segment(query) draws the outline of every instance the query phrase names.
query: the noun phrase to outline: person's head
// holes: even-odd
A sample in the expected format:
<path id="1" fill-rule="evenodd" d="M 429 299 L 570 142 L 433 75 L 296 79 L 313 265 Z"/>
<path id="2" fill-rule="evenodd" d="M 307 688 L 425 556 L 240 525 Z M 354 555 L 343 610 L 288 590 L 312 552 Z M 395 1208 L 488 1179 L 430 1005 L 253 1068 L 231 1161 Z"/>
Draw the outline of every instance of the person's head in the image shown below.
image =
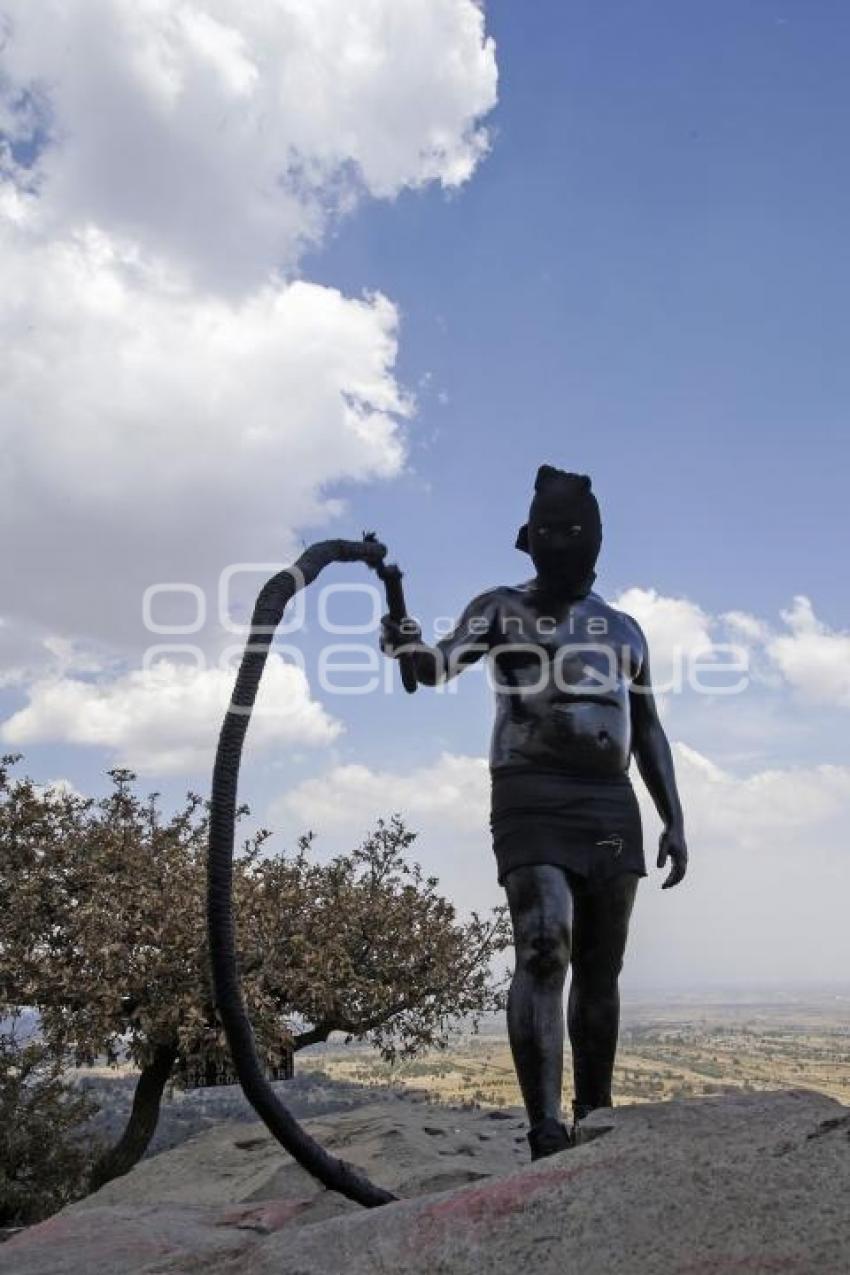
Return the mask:
<path id="1" fill-rule="evenodd" d="M 570 587 L 579 585 L 591 575 L 599 554 L 602 540 L 601 518 L 598 503 L 591 489 L 591 477 L 567 472 L 544 464 L 538 470 L 528 521 L 519 531 L 516 542 L 517 548 L 529 553 L 541 578 Z"/>

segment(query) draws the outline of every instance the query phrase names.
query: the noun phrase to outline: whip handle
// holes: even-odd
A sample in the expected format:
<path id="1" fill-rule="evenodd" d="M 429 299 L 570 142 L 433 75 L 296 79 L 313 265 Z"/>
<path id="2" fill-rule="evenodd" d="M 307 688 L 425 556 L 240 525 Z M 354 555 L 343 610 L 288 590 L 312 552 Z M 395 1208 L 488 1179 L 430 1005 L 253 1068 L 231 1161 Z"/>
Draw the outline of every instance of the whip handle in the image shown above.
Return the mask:
<path id="1" fill-rule="evenodd" d="M 402 572 L 396 564 L 386 564 L 383 569 L 383 577 L 385 586 L 388 612 L 394 622 L 399 623 L 406 618 L 406 607 L 402 583 Z M 414 657 L 409 654 L 402 654 L 399 658 L 401 680 L 405 690 L 409 693 L 414 693 L 418 685 Z"/>

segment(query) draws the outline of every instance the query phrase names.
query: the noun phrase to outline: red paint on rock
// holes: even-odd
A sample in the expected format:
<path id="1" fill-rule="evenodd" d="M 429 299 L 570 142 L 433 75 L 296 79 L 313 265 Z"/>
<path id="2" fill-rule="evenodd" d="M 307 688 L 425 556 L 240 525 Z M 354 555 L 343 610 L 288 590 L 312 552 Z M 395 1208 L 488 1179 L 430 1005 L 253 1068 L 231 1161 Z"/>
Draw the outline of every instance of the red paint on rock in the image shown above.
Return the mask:
<path id="1" fill-rule="evenodd" d="M 531 1173 L 523 1172 L 477 1186 L 463 1189 L 456 1194 L 428 1205 L 413 1219 L 414 1239 L 417 1244 L 433 1242 L 444 1229 L 458 1223 L 477 1225 L 502 1219 L 523 1209 L 531 1199 L 550 1189 L 589 1173 L 607 1169 L 620 1162 L 623 1157 L 617 1156 L 601 1161 L 570 1167 L 541 1168 Z"/>
<path id="2" fill-rule="evenodd" d="M 30 1226 L 7 1242 L 9 1246 L 13 1244 L 17 1247 L 35 1242 L 39 1243 L 43 1241 L 50 1243 L 64 1242 L 67 1238 L 76 1234 L 73 1217 L 56 1215 L 42 1222 Z M 10 1251 L 8 1246 L 4 1246 L 5 1251 Z"/>
<path id="3" fill-rule="evenodd" d="M 175 1245 L 166 1239 L 149 1233 L 140 1219 L 123 1219 L 111 1220 L 108 1226 L 101 1230 L 102 1220 L 94 1210 L 67 1215 L 57 1215 L 29 1227 L 3 1245 L 3 1254 L 28 1248 L 49 1250 L 59 1248 L 64 1252 L 73 1247 L 84 1257 L 87 1265 L 105 1255 L 113 1256 L 123 1264 L 130 1255 L 148 1260 L 171 1255 L 177 1251 Z"/>

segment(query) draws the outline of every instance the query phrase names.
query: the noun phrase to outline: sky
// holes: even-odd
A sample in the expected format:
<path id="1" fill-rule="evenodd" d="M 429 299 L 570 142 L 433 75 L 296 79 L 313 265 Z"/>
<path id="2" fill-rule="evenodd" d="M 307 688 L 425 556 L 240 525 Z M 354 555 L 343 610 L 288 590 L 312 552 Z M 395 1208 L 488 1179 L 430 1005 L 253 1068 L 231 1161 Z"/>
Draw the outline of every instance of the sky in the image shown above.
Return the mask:
<path id="1" fill-rule="evenodd" d="M 205 792 L 245 613 L 260 582 L 312 540 L 376 530 L 404 570 L 408 605 L 431 637 L 484 588 L 529 577 L 529 561 L 512 547 L 541 462 L 592 475 L 605 536 L 596 588 L 639 620 L 649 638 L 662 718 L 674 749 L 693 867 L 684 885 L 663 893 L 654 867 L 639 891 L 623 986 L 830 982 L 846 974 L 849 797 L 850 603 L 842 580 L 847 531 L 850 255 L 847 250 L 850 14 L 839 2 L 698 4 L 490 0 L 257 0 L 0 0 L 0 516 L 6 552 L 0 567 L 0 742 L 35 779 L 102 793 L 109 766 L 128 765 L 169 805 L 189 789 Z M 322 856 L 352 847 L 378 817 L 399 810 L 419 833 L 414 852 L 464 914 L 501 903 L 487 825 L 490 692 L 481 666 L 444 690 L 405 695 L 377 648 L 375 579 L 351 566 L 331 568 L 311 590 L 270 662 L 246 750 L 241 793 L 283 848 L 312 827 Z M 692 670 L 732 650 L 745 667 L 741 686 L 708 692 Z M 651 865 L 660 823 L 633 767 Z M 326 674 L 327 658 L 358 660 L 361 672 Z"/>

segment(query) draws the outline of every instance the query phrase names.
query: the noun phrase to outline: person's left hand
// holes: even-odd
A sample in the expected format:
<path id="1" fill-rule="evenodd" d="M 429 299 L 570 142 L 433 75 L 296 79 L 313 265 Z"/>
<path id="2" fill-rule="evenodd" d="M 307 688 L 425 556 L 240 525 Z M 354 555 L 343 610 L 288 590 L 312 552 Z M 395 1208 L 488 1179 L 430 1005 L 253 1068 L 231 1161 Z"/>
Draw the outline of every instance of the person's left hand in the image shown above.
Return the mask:
<path id="1" fill-rule="evenodd" d="M 394 621 L 388 613 L 381 617 L 381 626 L 379 636 L 379 645 L 382 652 L 388 656 L 395 658 L 407 651 L 413 646 L 420 644 L 422 640 L 422 630 L 415 619 L 407 616 L 401 621 Z"/>
<path id="2" fill-rule="evenodd" d="M 664 830 L 660 837 L 657 864 L 658 868 L 664 868 L 669 858 L 671 862 L 670 870 L 662 885 L 662 889 L 670 888 L 680 883 L 686 874 L 688 863 L 688 852 L 683 830 L 679 827 L 673 826 Z"/>

